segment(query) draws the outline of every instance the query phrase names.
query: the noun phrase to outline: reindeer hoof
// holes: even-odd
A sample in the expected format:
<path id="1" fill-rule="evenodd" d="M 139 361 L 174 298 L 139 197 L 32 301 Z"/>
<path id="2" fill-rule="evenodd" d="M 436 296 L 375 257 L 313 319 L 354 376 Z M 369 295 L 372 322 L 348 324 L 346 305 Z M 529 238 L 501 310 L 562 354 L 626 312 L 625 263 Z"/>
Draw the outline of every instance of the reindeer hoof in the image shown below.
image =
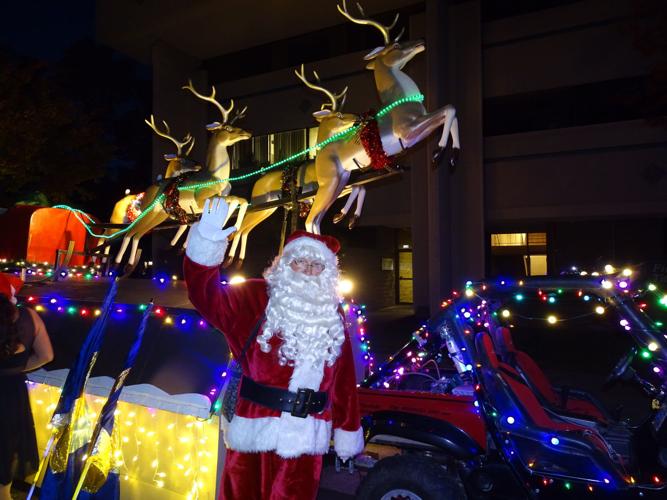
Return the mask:
<path id="1" fill-rule="evenodd" d="M 242 267 L 244 259 L 237 259 L 232 267 L 235 270 L 239 271 Z"/>
<path id="2" fill-rule="evenodd" d="M 344 218 L 346 214 L 342 212 L 340 212 L 333 216 L 333 223 L 336 224 L 340 222 Z"/>
<path id="3" fill-rule="evenodd" d="M 453 173 L 455 170 L 459 159 L 460 153 L 460 149 L 458 148 L 453 148 L 451 152 L 451 154 L 448 161 L 450 173 Z"/>
<path id="4" fill-rule="evenodd" d="M 353 229 L 356 225 L 357 221 L 359 220 L 359 216 L 355 214 L 353 214 L 350 219 L 348 223 L 348 228 L 349 230 Z"/>
<path id="5" fill-rule="evenodd" d="M 123 269 L 123 272 L 122 277 L 129 277 L 130 274 L 134 271 L 135 267 L 135 265 L 133 264 L 126 264 Z"/>
<path id="6" fill-rule="evenodd" d="M 228 256 L 224 261 L 222 264 L 223 269 L 224 268 L 228 268 L 234 261 L 234 258 L 230 256 Z"/>
<path id="7" fill-rule="evenodd" d="M 433 168 L 437 168 L 439 165 L 444 155 L 445 150 L 446 149 L 442 147 L 438 147 L 433 151 L 432 156 L 432 161 L 431 163 Z"/>

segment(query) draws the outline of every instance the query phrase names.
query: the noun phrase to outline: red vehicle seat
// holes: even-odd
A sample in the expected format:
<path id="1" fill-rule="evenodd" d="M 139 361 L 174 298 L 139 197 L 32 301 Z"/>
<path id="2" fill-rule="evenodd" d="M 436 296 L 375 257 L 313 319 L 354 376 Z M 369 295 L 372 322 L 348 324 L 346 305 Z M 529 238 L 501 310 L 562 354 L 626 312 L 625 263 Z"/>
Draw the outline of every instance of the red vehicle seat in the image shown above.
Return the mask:
<path id="1" fill-rule="evenodd" d="M 495 344 L 504 355 L 505 361 L 513 360 L 515 364 L 525 376 L 529 382 L 548 404 L 556 409 L 564 410 L 568 412 L 592 418 L 602 423 L 607 423 L 605 416 L 599 408 L 591 402 L 571 395 L 566 400 L 564 405 L 561 397 L 554 388 L 546 375 L 532 357 L 516 348 L 513 342 L 510 330 L 504 327 L 498 327 L 495 333 Z"/>
<path id="2" fill-rule="evenodd" d="M 485 332 L 477 333 L 476 344 L 478 352 L 488 360 L 488 367 L 496 372 L 510 389 L 532 423 L 543 429 L 557 431 L 574 431 L 580 433 L 581 438 L 591 443 L 608 458 L 609 456 L 609 447 L 601 435 L 589 428 L 570 422 L 561 422 L 553 419 L 544 409 L 531 389 L 523 380 L 516 370 L 498 359 L 493 342 L 489 334 Z"/>
<path id="3" fill-rule="evenodd" d="M 510 388 L 520 402 L 530 418 L 537 425 L 549 429 L 566 431 L 571 430 L 586 430 L 585 428 L 576 424 L 554 421 L 545 411 L 531 390 L 514 368 L 500 361 L 496 353 L 491 337 L 486 333 L 482 332 L 477 335 L 477 348 L 485 354 L 490 367 L 498 372 L 504 381 Z"/>

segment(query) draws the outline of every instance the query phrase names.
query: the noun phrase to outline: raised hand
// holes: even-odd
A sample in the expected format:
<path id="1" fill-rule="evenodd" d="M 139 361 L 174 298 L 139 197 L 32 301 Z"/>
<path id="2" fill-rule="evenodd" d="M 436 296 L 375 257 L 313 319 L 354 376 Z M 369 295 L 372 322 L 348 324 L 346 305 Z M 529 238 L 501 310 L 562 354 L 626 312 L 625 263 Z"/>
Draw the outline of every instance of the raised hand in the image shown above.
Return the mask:
<path id="1" fill-rule="evenodd" d="M 220 241 L 225 240 L 237 229 L 233 226 L 224 230 L 222 228 L 227 218 L 229 207 L 224 198 L 218 197 L 206 199 L 202 213 L 201 218 L 198 224 L 198 230 L 203 237 L 215 241 Z"/>

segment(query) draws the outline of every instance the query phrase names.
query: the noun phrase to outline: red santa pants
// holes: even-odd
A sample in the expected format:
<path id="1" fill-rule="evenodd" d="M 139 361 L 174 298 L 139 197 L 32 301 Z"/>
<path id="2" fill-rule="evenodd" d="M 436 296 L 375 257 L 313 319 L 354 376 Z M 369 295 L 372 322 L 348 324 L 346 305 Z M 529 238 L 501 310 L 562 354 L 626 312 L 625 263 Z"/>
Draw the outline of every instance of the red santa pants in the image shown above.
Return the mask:
<path id="1" fill-rule="evenodd" d="M 254 453 L 240 452 L 228 449 L 226 453 L 219 500 L 306 500 L 315 499 L 318 490 L 322 466 L 322 455 L 303 455 L 297 458 L 285 459 L 272 452 L 262 452 Z"/>

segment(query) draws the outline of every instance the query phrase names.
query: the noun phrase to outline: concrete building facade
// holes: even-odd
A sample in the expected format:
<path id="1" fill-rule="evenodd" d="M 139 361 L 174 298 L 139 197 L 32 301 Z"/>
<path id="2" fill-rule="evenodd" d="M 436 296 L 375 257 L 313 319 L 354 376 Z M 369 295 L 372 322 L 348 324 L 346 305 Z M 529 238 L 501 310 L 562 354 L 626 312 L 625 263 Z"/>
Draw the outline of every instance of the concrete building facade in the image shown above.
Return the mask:
<path id="1" fill-rule="evenodd" d="M 462 150 L 457 169 L 432 168 L 429 161 L 439 134 L 399 158 L 407 172 L 369 187 L 364 211 L 358 227 L 347 233 L 330 223 L 333 209 L 322 229 L 340 236 L 344 243 L 343 268 L 358 284 L 357 296 L 374 307 L 410 300 L 423 313 L 436 310 L 441 299 L 466 280 L 492 275 L 556 273 L 571 264 L 594 268 L 606 263 L 653 265 L 665 260 L 667 237 L 667 129 L 651 124 L 650 60 L 633 47 L 638 20 L 632 1 L 568 0 L 497 2 L 477 0 L 364 0 L 367 14 L 389 22 L 398 11 L 408 39 L 425 39 L 426 51 L 407 64 L 406 70 L 420 86 L 428 111 L 453 103 L 459 116 Z M 336 0 L 268 2 L 250 0 L 232 7 L 226 2 L 203 0 L 188 5 L 173 1 L 97 0 L 97 39 L 153 67 L 153 114 L 172 123 L 178 135 L 190 131 L 197 139 L 195 157 L 205 158 L 206 124 L 216 119 L 213 109 L 180 89 L 189 77 L 201 89 L 214 84 L 219 95 L 249 109 L 240 126 L 258 136 L 315 127 L 312 112 L 320 108 L 320 97 L 303 86 L 292 73 L 302 63 L 318 72 L 329 89 L 349 88 L 345 111 L 360 113 L 379 106 L 371 72 L 364 68 L 363 56 L 382 42 L 378 31 L 348 22 L 336 10 Z M 248 268 L 256 275 L 277 250 L 280 213 L 250 237 Z M 154 175 L 163 170 L 162 143 L 153 141 Z M 232 188 L 241 196 L 250 192 L 251 183 Z M 159 255 L 166 239 L 158 233 L 154 244 Z"/>

